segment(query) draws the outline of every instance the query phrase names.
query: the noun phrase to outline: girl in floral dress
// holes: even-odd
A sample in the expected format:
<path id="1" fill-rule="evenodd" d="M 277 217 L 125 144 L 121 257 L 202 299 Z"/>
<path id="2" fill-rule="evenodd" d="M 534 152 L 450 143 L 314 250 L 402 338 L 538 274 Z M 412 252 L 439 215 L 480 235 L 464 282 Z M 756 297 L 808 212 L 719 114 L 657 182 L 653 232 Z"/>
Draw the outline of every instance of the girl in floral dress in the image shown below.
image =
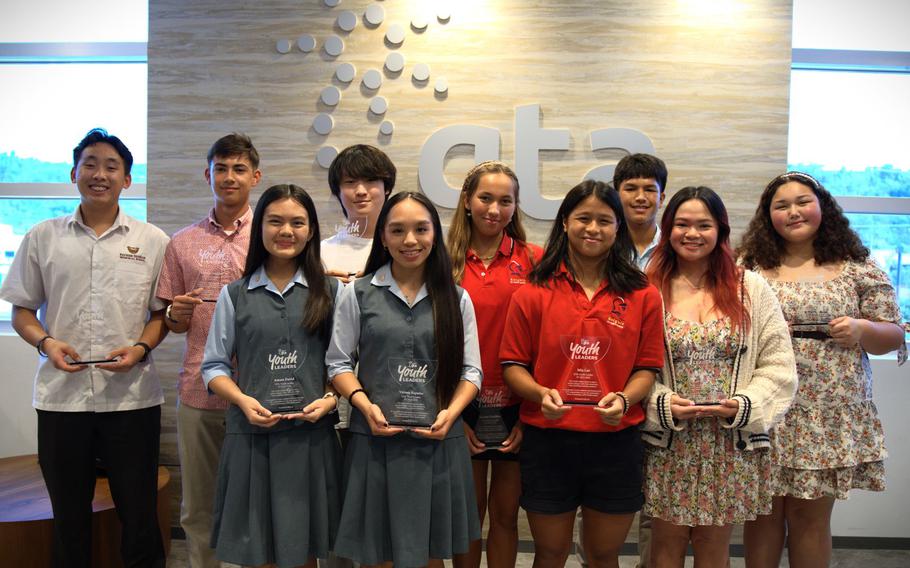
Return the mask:
<path id="1" fill-rule="evenodd" d="M 665 305 L 665 366 L 649 397 L 644 440 L 651 443 L 646 456 L 645 512 L 653 516 L 652 559 L 657 566 L 683 566 L 687 545 L 692 542 L 697 566 L 727 566 L 732 526 L 771 511 L 771 468 L 768 430 L 784 416 L 796 389 L 795 364 L 785 320 L 772 290 L 759 275 L 736 267 L 729 245 L 729 223 L 721 198 L 708 187 L 686 187 L 674 194 L 662 217 L 660 241 L 649 266 L 648 277 L 661 290 Z"/>
<path id="2" fill-rule="evenodd" d="M 772 478 L 775 498 L 772 514 L 747 524 L 744 533 L 748 566 L 778 567 L 786 537 L 790 566 L 828 566 L 831 552 L 830 520 L 835 499 L 847 499 L 850 488 L 884 491 L 884 443 L 882 429 L 872 397 L 871 373 L 867 353 L 883 354 L 902 346 L 903 336 L 895 293 L 887 275 L 875 264 L 830 194 L 812 176 L 793 171 L 774 178 L 764 190 L 757 210 L 744 237 L 740 253 L 745 266 L 761 270 L 777 294 L 791 329 L 800 385 L 792 408 L 774 433 Z"/>

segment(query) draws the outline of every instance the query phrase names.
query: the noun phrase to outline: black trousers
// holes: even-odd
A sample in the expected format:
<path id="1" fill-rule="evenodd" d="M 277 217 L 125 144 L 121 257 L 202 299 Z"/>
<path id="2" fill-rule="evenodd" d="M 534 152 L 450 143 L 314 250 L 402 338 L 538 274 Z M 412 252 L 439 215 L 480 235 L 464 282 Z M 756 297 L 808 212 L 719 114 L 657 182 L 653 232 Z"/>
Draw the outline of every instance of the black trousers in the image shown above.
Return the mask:
<path id="1" fill-rule="evenodd" d="M 92 502 L 96 477 L 95 458 L 100 457 L 106 468 L 112 495 L 122 527 L 121 553 L 125 567 L 163 567 L 166 561 L 157 519 L 157 476 L 160 434 L 160 406 L 136 410 L 98 413 L 90 412 L 59 412 L 38 410 L 38 453 L 40 466 L 49 494 L 54 514 L 54 566 L 62 568 L 88 568 L 92 565 L 91 548 Z"/>

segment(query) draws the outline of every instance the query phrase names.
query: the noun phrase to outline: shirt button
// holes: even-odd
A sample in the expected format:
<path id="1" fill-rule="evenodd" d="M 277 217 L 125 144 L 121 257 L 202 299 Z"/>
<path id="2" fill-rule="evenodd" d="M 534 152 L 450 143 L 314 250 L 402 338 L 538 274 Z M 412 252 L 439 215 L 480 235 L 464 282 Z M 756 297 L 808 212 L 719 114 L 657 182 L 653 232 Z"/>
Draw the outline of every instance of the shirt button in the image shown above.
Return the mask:
<path id="1" fill-rule="evenodd" d="M 485 276 L 485 272 L 481 272 L 481 274 L 480 272 L 481 276 Z"/>
<path id="2" fill-rule="evenodd" d="M 741 440 L 739 440 L 736 445 L 738 449 L 743 450 L 747 447 L 747 445 L 745 441 Z"/>
<path id="3" fill-rule="evenodd" d="M 405 318 L 407 322 L 411 322 L 413 318 L 409 315 L 410 316 L 406 316 L 406 318 Z"/>

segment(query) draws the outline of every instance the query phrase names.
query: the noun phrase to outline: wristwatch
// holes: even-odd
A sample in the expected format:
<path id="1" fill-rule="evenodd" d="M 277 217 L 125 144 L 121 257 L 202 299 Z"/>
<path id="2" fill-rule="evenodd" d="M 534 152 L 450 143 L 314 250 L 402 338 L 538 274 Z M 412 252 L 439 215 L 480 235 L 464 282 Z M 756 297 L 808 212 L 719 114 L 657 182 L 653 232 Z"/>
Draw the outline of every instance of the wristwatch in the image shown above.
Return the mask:
<path id="1" fill-rule="evenodd" d="M 167 319 L 168 320 L 175 324 L 179 324 L 180 322 L 172 317 L 171 313 L 172 305 L 173 304 L 169 304 L 166 309 L 165 311 L 165 315 Z"/>

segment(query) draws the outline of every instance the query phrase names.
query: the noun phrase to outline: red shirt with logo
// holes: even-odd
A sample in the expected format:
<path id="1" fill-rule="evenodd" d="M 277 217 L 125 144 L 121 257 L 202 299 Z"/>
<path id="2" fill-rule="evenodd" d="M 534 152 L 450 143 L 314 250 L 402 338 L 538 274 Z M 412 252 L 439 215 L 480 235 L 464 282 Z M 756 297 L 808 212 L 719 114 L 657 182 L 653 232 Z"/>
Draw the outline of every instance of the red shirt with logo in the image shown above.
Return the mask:
<path id="1" fill-rule="evenodd" d="M 511 406 L 520 402 L 520 398 L 509 390 L 502 380 L 502 369 L 499 358 L 499 350 L 505 326 L 505 316 L 513 293 L 527 282 L 527 276 L 532 266 L 531 257 L 537 262 L 542 258 L 543 250 L 536 245 L 524 243 L 505 234 L 492 262 L 486 267 L 474 251 L 469 249 L 466 258 L 464 275 L 461 285 L 469 294 L 475 309 L 480 347 L 483 376 L 482 389 L 478 397 L 482 404 L 499 407 Z"/>
<path id="2" fill-rule="evenodd" d="M 661 370 L 664 358 L 661 296 L 653 285 L 625 294 L 611 294 L 602 284 L 590 300 L 563 264 L 545 286 L 527 285 L 514 293 L 509 309 L 500 351 L 501 364 L 519 364 L 526 367 L 540 385 L 558 390 L 564 402 L 595 402 L 610 392 L 622 391 L 633 371 L 641 369 Z M 640 423 L 645 419 L 641 404 L 633 404 L 618 426 L 606 425 L 591 406 L 576 405 L 558 420 L 549 420 L 542 415 L 539 404 L 524 399 L 521 408 L 521 420 L 532 426 L 590 432 L 620 430 Z"/>

